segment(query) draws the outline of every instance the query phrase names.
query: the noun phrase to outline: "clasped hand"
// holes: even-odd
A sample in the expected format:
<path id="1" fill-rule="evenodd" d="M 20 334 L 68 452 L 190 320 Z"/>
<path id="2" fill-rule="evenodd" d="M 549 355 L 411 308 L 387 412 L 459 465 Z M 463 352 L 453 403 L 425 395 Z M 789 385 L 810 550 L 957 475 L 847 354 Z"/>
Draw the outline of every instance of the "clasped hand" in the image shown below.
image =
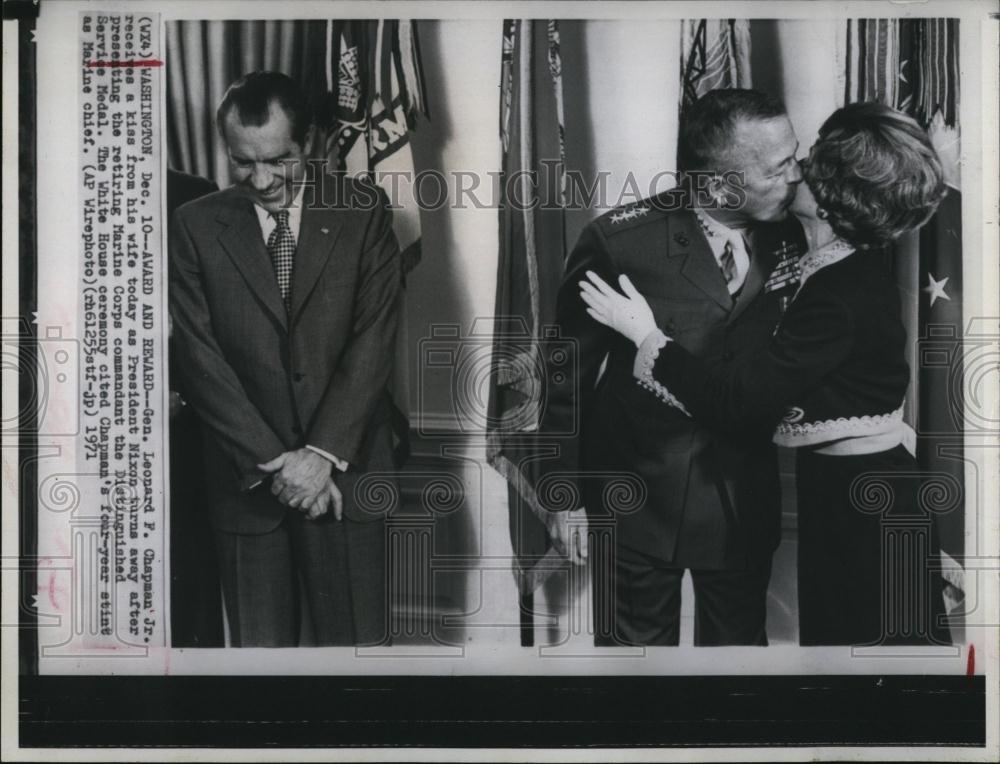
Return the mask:
<path id="1" fill-rule="evenodd" d="M 579 281 L 581 299 L 588 305 L 587 313 L 597 321 L 617 331 L 629 339 L 638 347 L 657 326 L 651 309 L 647 301 L 636 289 L 626 275 L 619 276 L 619 284 L 625 294 L 617 292 L 595 273 L 591 271 L 586 271 L 589 281 Z"/>
<path id="2" fill-rule="evenodd" d="M 272 475 L 271 491 L 281 503 L 300 510 L 310 519 L 315 519 L 327 513 L 331 505 L 336 519 L 341 520 L 343 512 L 342 496 L 331 475 L 331 462 L 307 447 L 283 453 L 269 462 L 258 465 L 259 469 Z"/>

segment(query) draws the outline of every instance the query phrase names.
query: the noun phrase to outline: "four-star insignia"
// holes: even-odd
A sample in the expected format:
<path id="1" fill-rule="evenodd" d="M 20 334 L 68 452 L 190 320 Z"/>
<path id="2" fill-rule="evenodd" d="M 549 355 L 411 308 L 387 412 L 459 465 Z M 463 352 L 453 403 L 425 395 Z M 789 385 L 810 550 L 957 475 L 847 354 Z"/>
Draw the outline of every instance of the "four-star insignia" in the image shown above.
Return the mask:
<path id="1" fill-rule="evenodd" d="M 930 306 L 934 305 L 935 301 L 939 298 L 950 300 L 950 296 L 946 293 L 944 288 L 950 277 L 945 277 L 940 280 L 936 280 L 932 273 L 928 272 L 928 285 L 921 290 L 929 294 L 930 298 Z"/>
<path id="2" fill-rule="evenodd" d="M 633 206 L 625 210 L 612 214 L 610 221 L 613 225 L 634 220 L 644 215 L 649 211 L 648 207 L 637 206 Z"/>

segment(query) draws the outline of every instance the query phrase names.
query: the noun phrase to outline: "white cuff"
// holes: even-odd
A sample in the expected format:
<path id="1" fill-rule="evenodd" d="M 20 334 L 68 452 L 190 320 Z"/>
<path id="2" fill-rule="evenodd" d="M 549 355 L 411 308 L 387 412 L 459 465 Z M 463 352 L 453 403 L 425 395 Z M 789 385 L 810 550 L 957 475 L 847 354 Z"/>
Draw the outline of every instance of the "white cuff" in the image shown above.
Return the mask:
<path id="1" fill-rule="evenodd" d="M 323 457 L 329 461 L 341 472 L 346 472 L 349 466 L 348 462 L 317 447 L 307 444 L 305 447 L 311 451 Z"/>
<path id="2" fill-rule="evenodd" d="M 638 384 L 655 395 L 663 402 L 677 409 L 689 417 L 692 416 L 683 404 L 661 384 L 654 379 L 652 371 L 660 351 L 671 339 L 664 334 L 658 329 L 654 329 L 647 336 L 640 345 L 637 351 L 632 373 L 637 379 Z"/>

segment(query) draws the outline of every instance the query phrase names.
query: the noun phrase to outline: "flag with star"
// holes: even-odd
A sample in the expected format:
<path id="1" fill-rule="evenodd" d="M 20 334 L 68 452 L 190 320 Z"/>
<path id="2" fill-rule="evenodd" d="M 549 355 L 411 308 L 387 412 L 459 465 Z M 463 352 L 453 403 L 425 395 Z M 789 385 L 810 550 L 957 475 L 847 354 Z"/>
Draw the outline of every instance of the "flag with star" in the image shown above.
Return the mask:
<path id="1" fill-rule="evenodd" d="M 950 476 L 952 485 L 965 486 L 964 439 L 963 359 L 965 347 L 963 342 L 962 267 L 962 247 L 961 192 L 951 187 L 934 217 L 920 230 L 919 239 L 918 345 L 915 356 L 917 403 L 917 457 L 923 470 Z M 954 567 L 964 554 L 965 520 L 960 505 L 956 511 L 940 516 L 938 522 L 942 549 L 950 559 L 945 558 L 945 565 Z"/>
<path id="2" fill-rule="evenodd" d="M 886 19 L 848 19 L 842 33 L 839 57 L 843 58 L 841 97 L 845 103 L 879 101 L 911 115 L 927 128 L 936 114 L 940 113 L 946 127 L 957 127 L 959 100 L 958 37 L 958 19 Z"/>
<path id="3" fill-rule="evenodd" d="M 896 246 L 895 259 L 903 294 L 918 302 L 914 310 L 905 310 L 910 337 L 913 347 L 911 394 L 912 412 L 908 417 L 917 432 L 916 453 L 922 471 L 954 486 L 964 487 L 964 402 L 962 398 L 963 348 L 961 200 L 959 162 L 959 116 L 958 19 L 849 19 L 841 30 L 838 57 L 842 60 L 840 96 L 844 102 L 878 101 L 911 115 L 925 128 L 942 162 L 948 193 L 934 217 L 915 236 L 902 238 Z M 949 605 L 961 600 L 965 526 L 964 493 L 946 502 L 953 510 L 935 517 L 940 536 Z M 916 259 L 917 269 L 906 265 Z"/>
<path id="4" fill-rule="evenodd" d="M 313 78 L 323 88 L 317 99 L 318 123 L 324 134 L 324 155 L 333 166 L 351 176 L 367 175 L 386 190 L 393 208 L 393 226 L 401 251 L 404 277 L 421 259 L 421 227 L 414 185 L 397 179 L 415 177 L 409 134 L 415 129 L 419 114 L 428 114 L 415 21 L 406 20 L 326 21 L 322 77 Z M 401 463 L 409 453 L 408 380 L 408 341 L 405 321 L 401 319 L 397 336 L 396 360 L 392 382 L 393 418 L 397 463 Z M 399 314 L 405 315 L 405 289 L 400 294 Z"/>

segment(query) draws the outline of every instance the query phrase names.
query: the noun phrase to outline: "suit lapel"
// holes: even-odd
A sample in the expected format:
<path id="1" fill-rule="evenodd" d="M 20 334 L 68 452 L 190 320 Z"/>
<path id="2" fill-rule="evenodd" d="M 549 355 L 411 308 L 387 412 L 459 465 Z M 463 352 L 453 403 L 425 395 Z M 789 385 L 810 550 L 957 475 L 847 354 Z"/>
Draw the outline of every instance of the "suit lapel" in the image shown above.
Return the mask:
<path id="1" fill-rule="evenodd" d="M 668 245 L 671 256 L 686 256 L 681 268 L 682 275 L 728 312 L 733 308 L 733 302 L 727 288 L 725 280 L 705 237 L 693 213 L 686 211 L 682 211 L 672 219 L 670 238 Z"/>
<path id="2" fill-rule="evenodd" d="M 335 243 L 341 232 L 342 223 L 334 210 L 308 207 L 303 209 L 292 278 L 291 302 L 291 314 L 293 323 L 306 303 L 331 255 Z"/>
<path id="3" fill-rule="evenodd" d="M 230 204 L 221 210 L 218 219 L 226 225 L 219 237 L 219 243 L 241 273 L 254 293 L 287 330 L 287 313 L 277 283 L 272 263 L 264 242 L 259 222 L 254 212 L 252 202 L 243 198 L 232 198 Z"/>

